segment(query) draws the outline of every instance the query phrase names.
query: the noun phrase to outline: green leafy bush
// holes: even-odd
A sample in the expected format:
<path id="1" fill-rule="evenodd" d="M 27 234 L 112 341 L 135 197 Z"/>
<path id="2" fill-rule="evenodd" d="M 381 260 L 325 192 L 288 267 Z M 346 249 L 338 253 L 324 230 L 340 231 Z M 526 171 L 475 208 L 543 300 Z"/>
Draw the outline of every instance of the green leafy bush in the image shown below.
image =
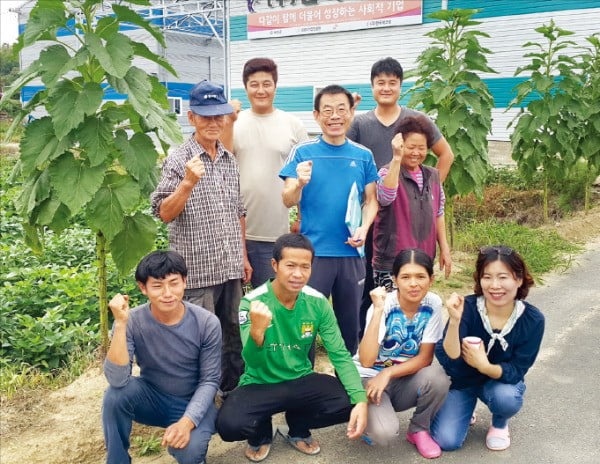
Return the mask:
<path id="1" fill-rule="evenodd" d="M 21 371 L 31 367 L 49 371 L 73 363 L 73 352 L 84 357 L 98 346 L 99 314 L 97 310 L 98 298 L 95 290 L 98 278 L 95 265 L 94 232 L 82 225 L 77 216 L 72 221 L 67 232 L 60 235 L 45 229 L 43 236 L 43 253 L 33 253 L 24 242 L 24 230 L 13 203 L 20 186 L 11 184 L 10 174 L 15 162 L 13 158 L 4 157 L 0 162 L 0 233 L 2 237 L 0 244 L 0 300 L 2 304 L 0 318 L 0 364 L 3 368 L 2 375 L 15 376 L 4 370 L 7 365 L 22 365 Z M 142 302 L 144 298 L 135 284 L 133 272 L 121 278 L 113 262 L 108 260 L 108 294 L 112 295 L 118 292 L 129 294 L 132 307 Z M 155 247 L 166 248 L 166 228 L 161 225 Z"/>
<path id="2" fill-rule="evenodd" d="M 425 34 L 429 38 L 430 46 L 417 57 L 417 69 L 407 72 L 407 78 L 416 75 L 417 79 L 414 85 L 408 92 L 410 99 L 408 106 L 418 108 L 431 115 L 453 150 L 455 157 L 452 167 L 444 185 L 449 202 L 457 195 L 463 195 L 474 192 L 481 197 L 485 178 L 490 166 L 487 153 L 487 136 L 491 129 L 491 111 L 494 106 L 493 98 L 487 86 L 477 73 L 497 73 L 488 66 L 487 57 L 492 51 L 482 46 L 478 38 L 490 38 L 487 33 L 475 29 L 481 22 L 473 20 L 472 16 L 480 11 L 475 9 L 455 9 L 437 11 L 428 15 L 429 18 L 441 21 L 439 27 Z"/>
<path id="3" fill-rule="evenodd" d="M 520 191 L 524 191 L 543 188 L 543 178 L 541 172 L 534 173 L 530 179 L 527 179 L 519 173 L 517 169 L 510 167 L 499 167 L 489 171 L 485 184 L 486 186 L 495 185 L 502 185 L 508 188 Z"/>
<path id="4" fill-rule="evenodd" d="M 89 350 L 93 349 L 97 343 L 97 326 L 91 325 L 89 318 L 80 323 L 69 323 L 63 316 L 60 307 L 49 309 L 42 317 L 33 317 L 27 314 L 14 313 L 2 325 L 3 336 L 2 351 L 2 358 L 6 350 L 10 355 L 12 362 L 25 363 L 50 370 L 59 368 L 72 351 L 78 348 Z"/>
<path id="5" fill-rule="evenodd" d="M 586 190 L 590 182 L 589 177 L 591 167 L 586 160 L 580 159 L 564 177 L 560 179 L 553 179 L 549 181 L 550 190 L 556 193 L 558 198 L 558 204 L 561 210 L 566 212 L 581 209 L 584 205 Z"/>
<path id="6" fill-rule="evenodd" d="M 539 42 L 527 42 L 522 46 L 530 50 L 524 57 L 531 58 L 531 62 L 515 71 L 515 76 L 524 73 L 531 74 L 528 78 L 516 86 L 517 95 L 507 109 L 520 105 L 521 109 L 509 125 L 514 127 L 511 137 L 513 157 L 525 178 L 529 179 L 541 171 L 543 178 L 543 211 L 545 220 L 549 220 L 549 198 L 552 191 L 565 192 L 561 207 L 568 207 L 575 194 L 571 180 L 575 180 L 588 209 L 590 205 L 590 187 L 600 169 L 600 150 L 598 143 L 600 132 L 600 106 L 597 101 L 600 94 L 600 79 L 597 74 L 600 67 L 600 35 L 593 35 L 586 39 L 592 46 L 576 57 L 569 56 L 568 52 L 579 48 L 574 41 L 564 39 L 575 33 L 558 27 L 552 19 L 549 23 L 534 29 L 542 36 Z M 583 160 L 587 175 L 582 177 L 578 171 Z M 535 98 L 525 106 L 526 99 Z"/>
<path id="7" fill-rule="evenodd" d="M 156 221 L 142 208 L 157 182 L 157 141 L 166 153 L 170 143 L 180 143 L 183 139 L 176 117 L 168 112 L 167 90 L 156 75 L 150 74 L 134 64 L 134 57 L 150 60 L 175 76 L 175 71 L 167 61 L 147 46 L 167 46 L 164 37 L 157 27 L 129 7 L 149 3 L 145 0 L 109 2 L 112 13 L 101 0 L 37 1 L 29 13 L 25 31 L 14 48 L 17 53 L 34 43 L 44 47 L 37 58 L 21 71 L 12 86 L 5 91 L 0 103 L 1 109 L 24 85 L 37 78 L 45 85 L 24 106 L 15 118 L 8 135 L 32 111 L 43 108 L 47 114 L 27 125 L 20 144 L 20 174 L 24 180 L 15 203 L 19 213 L 26 221 L 24 228 L 27 244 L 34 250 L 40 250 L 40 237 L 48 228 L 58 233 L 70 228 L 70 220 L 78 215 L 95 234 L 98 275 L 97 284 L 102 350 L 108 350 L 108 254 L 123 275 L 127 274 L 153 246 L 157 230 Z M 120 32 L 122 23 L 133 24 L 149 33 L 153 40 L 138 41 Z M 127 96 L 123 101 L 106 101 L 103 97 L 108 89 Z M 77 46 L 66 43 L 61 33 L 66 29 Z"/>

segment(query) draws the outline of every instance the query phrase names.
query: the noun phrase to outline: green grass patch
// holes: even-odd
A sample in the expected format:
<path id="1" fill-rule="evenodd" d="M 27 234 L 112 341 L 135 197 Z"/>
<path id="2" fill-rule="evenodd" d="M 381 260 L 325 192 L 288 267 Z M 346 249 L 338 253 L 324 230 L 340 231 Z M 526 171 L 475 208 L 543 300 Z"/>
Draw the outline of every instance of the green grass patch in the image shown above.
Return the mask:
<path id="1" fill-rule="evenodd" d="M 27 363 L 14 364 L 0 359 L 0 392 L 4 400 L 10 400 L 17 395 L 26 395 L 32 392 L 58 389 L 70 384 L 98 361 L 95 353 L 78 349 L 70 353 L 66 363 L 62 369 L 50 372 L 34 367 Z"/>
<path id="2" fill-rule="evenodd" d="M 499 222 L 492 219 L 477 223 L 464 224 L 456 235 L 453 249 L 471 253 L 475 257 L 480 247 L 492 245 L 504 245 L 509 246 L 519 252 L 527 264 L 531 272 L 535 277 L 554 269 L 567 268 L 570 263 L 572 254 L 578 251 L 580 247 L 564 240 L 555 231 L 544 229 L 534 229 L 509 222 Z"/>
<path id="3" fill-rule="evenodd" d="M 5 140 L 6 134 L 12 123 L 12 120 L 0 120 L 0 143 L 8 142 L 11 143 L 18 143 L 24 131 L 24 127 L 22 124 L 17 127 L 11 136 L 10 140 Z"/>

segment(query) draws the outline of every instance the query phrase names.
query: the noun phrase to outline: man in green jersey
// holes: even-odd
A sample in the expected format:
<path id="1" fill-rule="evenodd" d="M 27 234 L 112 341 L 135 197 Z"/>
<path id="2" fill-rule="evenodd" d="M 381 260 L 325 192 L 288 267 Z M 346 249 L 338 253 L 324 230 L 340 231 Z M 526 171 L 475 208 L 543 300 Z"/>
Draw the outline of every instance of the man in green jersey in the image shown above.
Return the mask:
<path id="1" fill-rule="evenodd" d="M 275 277 L 249 293 L 242 299 L 239 314 L 245 369 L 238 386 L 228 397 L 220 411 L 216 428 L 224 441 L 248 440 L 245 456 L 255 463 L 267 458 L 273 437 L 271 416 L 284 411 L 289 430 L 283 437 L 296 449 L 306 454 L 316 454 L 321 450 L 318 442 L 312 438 L 310 429 L 324 427 L 348 421 L 347 436 L 351 439 L 360 438 L 367 422 L 367 399 L 356 368 L 346 348 L 330 304 L 322 294 L 306 285 L 310 276 L 314 250 L 310 241 L 301 234 L 285 234 L 275 241 L 272 261 Z M 321 338 L 338 377 L 313 372 L 309 352 L 318 333 Z"/>

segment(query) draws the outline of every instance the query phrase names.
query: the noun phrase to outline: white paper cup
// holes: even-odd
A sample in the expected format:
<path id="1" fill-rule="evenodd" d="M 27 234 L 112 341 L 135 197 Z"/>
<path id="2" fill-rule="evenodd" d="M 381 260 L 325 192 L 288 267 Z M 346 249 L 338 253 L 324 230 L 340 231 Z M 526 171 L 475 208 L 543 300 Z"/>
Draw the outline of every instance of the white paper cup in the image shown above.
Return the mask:
<path id="1" fill-rule="evenodd" d="M 477 347 L 482 343 L 482 339 L 478 337 L 474 336 L 467 336 L 462 339 L 471 345 Z"/>

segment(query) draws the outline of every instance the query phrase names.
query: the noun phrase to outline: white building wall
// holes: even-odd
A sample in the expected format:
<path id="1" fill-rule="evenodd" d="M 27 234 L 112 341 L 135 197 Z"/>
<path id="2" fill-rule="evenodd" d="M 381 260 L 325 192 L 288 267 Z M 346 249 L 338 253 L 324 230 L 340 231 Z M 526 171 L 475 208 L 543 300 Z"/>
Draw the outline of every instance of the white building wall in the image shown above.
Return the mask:
<path id="1" fill-rule="evenodd" d="M 197 83 L 205 79 L 222 84 L 224 80 L 224 73 L 223 48 L 219 42 L 213 38 L 165 30 L 166 48 L 163 52 L 163 56 L 177 72 L 177 78 L 167 71 L 161 68 L 159 79 L 164 82 L 169 91 L 169 95 L 176 98 L 181 98 L 182 111 L 178 116 L 178 120 L 185 133 L 191 132 L 192 128 L 189 124 L 187 117 L 187 112 L 189 108 L 189 86 Z"/>
<path id="2" fill-rule="evenodd" d="M 164 73 L 168 79 L 160 79 L 174 82 L 191 83 L 196 83 L 204 79 L 222 83 L 224 74 L 223 53 L 223 49 L 216 39 L 200 36 L 170 31 L 165 31 L 166 45 L 167 45 L 164 56 L 177 71 L 179 77 L 174 77 L 166 71 Z"/>
<path id="3" fill-rule="evenodd" d="M 243 65 L 248 59 L 259 56 L 269 56 L 278 64 L 279 76 L 278 87 L 313 86 L 321 87 L 333 83 L 344 85 L 368 84 L 371 64 L 382 57 L 391 56 L 399 60 L 405 70 L 415 69 L 417 56 L 430 45 L 431 39 L 423 35 L 440 26 L 439 22 L 417 25 L 382 28 L 366 30 L 239 41 L 231 41 L 231 76 L 232 88 L 243 88 L 241 77 Z M 488 56 L 489 64 L 499 74 L 481 74 L 481 78 L 513 77 L 516 68 L 530 62 L 522 55 L 529 51 L 521 46 L 528 41 L 540 41 L 542 36 L 533 29 L 554 20 L 558 26 L 575 32 L 569 39 L 580 45 L 586 44 L 585 38 L 598 31 L 600 22 L 600 8 L 580 10 L 570 10 L 479 19 L 483 23 L 476 27 L 492 37 L 479 39 L 483 46 L 495 52 Z M 504 114 L 504 106 L 494 109 L 493 132 L 489 139 L 498 140 L 508 140 L 509 134 L 506 125 L 518 110 Z M 310 111 L 296 113 L 304 122 L 310 132 L 319 132 Z M 246 14 L 245 5 L 236 5 L 231 13 Z M 579 52 L 573 47 L 563 52 L 572 56 Z"/>

